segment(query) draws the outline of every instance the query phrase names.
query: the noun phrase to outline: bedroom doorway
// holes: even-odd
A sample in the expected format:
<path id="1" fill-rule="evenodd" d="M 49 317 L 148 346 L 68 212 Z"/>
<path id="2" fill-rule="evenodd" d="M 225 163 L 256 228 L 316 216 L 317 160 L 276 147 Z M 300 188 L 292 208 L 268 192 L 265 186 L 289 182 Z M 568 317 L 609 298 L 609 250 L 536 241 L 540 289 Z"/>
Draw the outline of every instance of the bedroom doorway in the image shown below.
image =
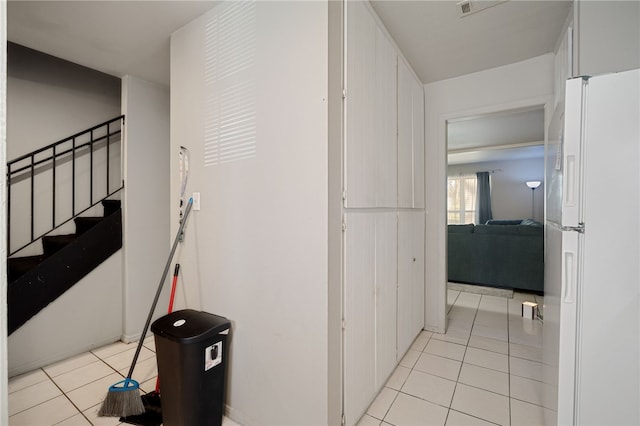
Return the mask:
<path id="1" fill-rule="evenodd" d="M 536 105 L 521 108 L 455 118 L 446 120 L 447 159 L 447 281 L 465 284 L 471 290 L 485 291 L 507 289 L 520 290 L 543 294 L 543 268 L 544 172 L 545 105 Z"/>

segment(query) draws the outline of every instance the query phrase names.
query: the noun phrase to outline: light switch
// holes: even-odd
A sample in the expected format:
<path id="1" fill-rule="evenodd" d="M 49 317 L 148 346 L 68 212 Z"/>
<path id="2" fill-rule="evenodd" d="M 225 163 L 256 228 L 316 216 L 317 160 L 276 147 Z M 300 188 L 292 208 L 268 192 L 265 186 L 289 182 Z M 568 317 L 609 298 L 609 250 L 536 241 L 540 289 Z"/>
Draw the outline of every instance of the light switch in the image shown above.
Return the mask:
<path id="1" fill-rule="evenodd" d="M 193 202 L 193 210 L 195 211 L 199 211 L 201 210 L 200 197 L 200 192 L 194 192 L 192 196 Z"/>

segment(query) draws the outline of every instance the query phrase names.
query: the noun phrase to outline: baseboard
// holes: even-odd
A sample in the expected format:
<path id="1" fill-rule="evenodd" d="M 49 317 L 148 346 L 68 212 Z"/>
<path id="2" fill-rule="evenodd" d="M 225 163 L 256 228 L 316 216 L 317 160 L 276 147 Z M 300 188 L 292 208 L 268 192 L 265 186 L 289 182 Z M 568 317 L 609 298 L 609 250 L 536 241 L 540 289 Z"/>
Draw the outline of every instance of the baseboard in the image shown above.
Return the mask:
<path id="1" fill-rule="evenodd" d="M 247 425 L 258 424 L 257 422 L 253 422 L 243 413 L 225 403 L 224 406 L 224 416 L 228 418 L 234 422 L 240 425 Z M 224 420 L 223 423 L 224 425 Z"/>
<path id="2" fill-rule="evenodd" d="M 141 333 L 135 333 L 137 334 L 129 335 L 123 334 L 120 339 L 123 343 L 129 344 L 132 343 L 140 341 Z M 145 338 L 154 334 L 150 332 L 150 331 L 146 334 Z"/>
<path id="3" fill-rule="evenodd" d="M 117 335 L 112 338 L 103 339 L 100 341 L 64 352 L 53 355 L 45 356 L 24 364 L 19 365 L 8 369 L 8 377 L 10 378 L 42 368 L 46 367 L 58 362 L 65 360 L 83 353 L 88 352 L 118 341 Z M 45 351 L 39 351 L 42 353 L 48 353 Z"/>
<path id="4" fill-rule="evenodd" d="M 452 282 L 448 282 L 447 287 L 448 290 L 461 291 L 472 293 L 495 296 L 509 298 L 513 298 L 514 293 L 513 289 L 498 288 L 472 284 L 465 284 Z"/>

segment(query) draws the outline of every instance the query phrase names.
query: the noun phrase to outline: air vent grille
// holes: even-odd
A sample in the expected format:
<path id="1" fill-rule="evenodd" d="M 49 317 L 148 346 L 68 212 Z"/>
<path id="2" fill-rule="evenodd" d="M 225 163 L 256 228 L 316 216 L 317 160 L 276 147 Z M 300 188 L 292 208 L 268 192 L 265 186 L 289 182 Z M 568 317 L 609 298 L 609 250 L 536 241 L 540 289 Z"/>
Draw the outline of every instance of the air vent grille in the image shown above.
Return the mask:
<path id="1" fill-rule="evenodd" d="M 466 0 L 455 3 L 458 11 L 459 17 L 463 17 L 471 15 L 486 9 L 497 5 L 503 3 L 508 0 Z"/>

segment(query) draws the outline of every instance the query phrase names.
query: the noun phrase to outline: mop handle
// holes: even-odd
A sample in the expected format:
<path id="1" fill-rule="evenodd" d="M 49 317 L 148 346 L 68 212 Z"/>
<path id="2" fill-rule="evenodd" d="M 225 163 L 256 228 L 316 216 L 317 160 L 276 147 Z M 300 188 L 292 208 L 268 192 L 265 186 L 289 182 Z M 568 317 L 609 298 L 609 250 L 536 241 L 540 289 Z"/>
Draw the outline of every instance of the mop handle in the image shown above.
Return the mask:
<path id="1" fill-rule="evenodd" d="M 190 198 L 187 205 L 185 213 L 176 236 L 168 259 L 166 264 L 151 307 L 139 341 L 127 378 L 131 379 L 135 366 L 143 344 L 143 341 L 147 332 L 160 295 L 170 267 L 170 265 L 176 250 L 187 221 L 194 200 Z"/>
<path id="2" fill-rule="evenodd" d="M 168 310 L 168 314 L 172 313 L 177 283 L 180 266 L 180 264 L 176 262 L 172 283 L 172 287 L 169 302 Z M 160 376 L 158 375 L 156 379 L 156 383 L 155 392 L 159 394 L 160 388 L 160 382 L 159 380 Z"/>
<path id="3" fill-rule="evenodd" d="M 174 273 L 171 292 L 169 304 L 168 308 L 168 312 L 169 314 L 173 312 L 173 307 L 176 289 L 176 286 L 180 267 L 180 263 L 176 263 L 174 271 Z"/>

